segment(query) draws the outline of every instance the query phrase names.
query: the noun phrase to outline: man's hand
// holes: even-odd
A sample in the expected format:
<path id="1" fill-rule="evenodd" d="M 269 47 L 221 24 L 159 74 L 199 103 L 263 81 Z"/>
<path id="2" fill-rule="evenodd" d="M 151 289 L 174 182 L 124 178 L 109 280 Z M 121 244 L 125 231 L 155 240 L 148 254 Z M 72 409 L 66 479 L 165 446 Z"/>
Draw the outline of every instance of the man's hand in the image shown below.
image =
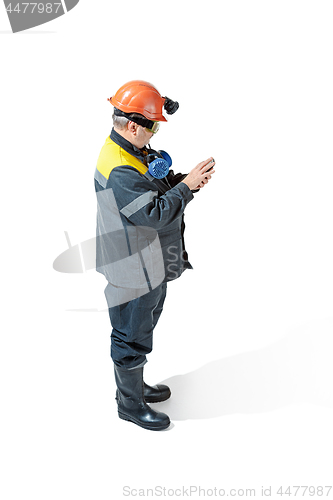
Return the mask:
<path id="1" fill-rule="evenodd" d="M 207 171 L 216 164 L 214 160 L 211 156 L 210 158 L 200 163 L 193 169 L 189 173 L 182 182 L 184 182 L 189 188 L 191 190 L 199 189 L 205 186 L 211 178 L 211 175 L 216 171 L 213 169 L 208 172 Z"/>

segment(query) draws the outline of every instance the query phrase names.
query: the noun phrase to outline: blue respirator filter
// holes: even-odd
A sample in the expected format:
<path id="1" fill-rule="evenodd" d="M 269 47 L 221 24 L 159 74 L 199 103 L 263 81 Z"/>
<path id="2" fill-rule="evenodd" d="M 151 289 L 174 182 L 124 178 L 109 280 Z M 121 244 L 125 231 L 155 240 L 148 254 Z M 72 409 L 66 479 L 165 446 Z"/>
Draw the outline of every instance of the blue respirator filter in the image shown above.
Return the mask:
<path id="1" fill-rule="evenodd" d="M 161 179 L 167 176 L 169 172 L 169 168 L 170 168 L 172 164 L 172 160 L 168 153 L 164 151 L 161 150 L 157 152 L 163 157 L 161 158 L 157 158 L 152 161 L 149 165 L 149 172 L 154 178 Z"/>

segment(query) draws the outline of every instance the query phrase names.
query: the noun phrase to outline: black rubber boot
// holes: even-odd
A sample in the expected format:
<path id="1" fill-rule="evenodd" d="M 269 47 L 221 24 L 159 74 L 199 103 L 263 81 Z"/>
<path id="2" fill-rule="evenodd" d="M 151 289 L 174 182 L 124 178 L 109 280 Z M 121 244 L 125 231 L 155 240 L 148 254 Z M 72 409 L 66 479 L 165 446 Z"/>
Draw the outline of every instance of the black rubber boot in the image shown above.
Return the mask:
<path id="1" fill-rule="evenodd" d="M 148 406 L 144 399 L 143 367 L 131 369 L 124 369 L 114 365 L 116 383 L 117 387 L 116 399 L 118 404 L 118 414 L 121 419 L 130 421 L 146 429 L 153 430 L 162 430 L 167 428 L 170 424 L 170 418 L 164 413 L 155 411 Z"/>
<path id="2" fill-rule="evenodd" d="M 161 384 L 153 386 L 149 386 L 144 381 L 144 398 L 147 403 L 154 403 L 161 402 L 166 400 L 171 397 L 171 392 L 168 386 Z"/>

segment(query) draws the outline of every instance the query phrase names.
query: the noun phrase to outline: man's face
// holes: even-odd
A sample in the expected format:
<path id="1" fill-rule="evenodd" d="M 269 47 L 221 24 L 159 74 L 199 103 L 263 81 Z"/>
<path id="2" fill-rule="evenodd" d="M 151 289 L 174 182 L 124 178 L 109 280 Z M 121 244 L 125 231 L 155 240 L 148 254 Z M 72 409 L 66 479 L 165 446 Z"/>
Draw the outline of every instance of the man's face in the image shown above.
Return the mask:
<path id="1" fill-rule="evenodd" d="M 147 145 L 154 134 L 146 128 L 135 123 L 136 122 L 129 121 L 126 128 L 123 130 L 118 130 L 116 131 L 135 146 L 140 149 Z"/>
<path id="2" fill-rule="evenodd" d="M 151 132 L 150 132 L 145 128 L 139 125 L 138 125 L 136 138 L 137 144 L 134 145 L 140 149 L 142 148 L 149 143 L 151 138 L 154 134 Z"/>

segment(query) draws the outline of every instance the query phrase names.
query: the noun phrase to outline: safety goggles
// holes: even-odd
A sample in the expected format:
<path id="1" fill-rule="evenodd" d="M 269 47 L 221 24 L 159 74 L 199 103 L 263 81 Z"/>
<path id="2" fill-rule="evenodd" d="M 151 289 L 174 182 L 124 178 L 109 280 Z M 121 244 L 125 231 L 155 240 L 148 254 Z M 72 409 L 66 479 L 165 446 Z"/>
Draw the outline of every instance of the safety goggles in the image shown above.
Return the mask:
<path id="1" fill-rule="evenodd" d="M 155 134 L 157 133 L 160 127 L 160 123 L 158 122 L 153 122 L 153 124 L 152 128 L 145 127 L 148 132 Z"/>
<path id="2" fill-rule="evenodd" d="M 132 121 L 145 128 L 150 132 L 154 134 L 159 130 L 159 122 L 155 122 L 144 117 L 145 116 L 139 116 L 141 117 L 136 116 L 131 113 L 126 113 L 122 111 L 117 108 L 114 108 L 114 114 L 117 116 L 123 116 Z"/>

